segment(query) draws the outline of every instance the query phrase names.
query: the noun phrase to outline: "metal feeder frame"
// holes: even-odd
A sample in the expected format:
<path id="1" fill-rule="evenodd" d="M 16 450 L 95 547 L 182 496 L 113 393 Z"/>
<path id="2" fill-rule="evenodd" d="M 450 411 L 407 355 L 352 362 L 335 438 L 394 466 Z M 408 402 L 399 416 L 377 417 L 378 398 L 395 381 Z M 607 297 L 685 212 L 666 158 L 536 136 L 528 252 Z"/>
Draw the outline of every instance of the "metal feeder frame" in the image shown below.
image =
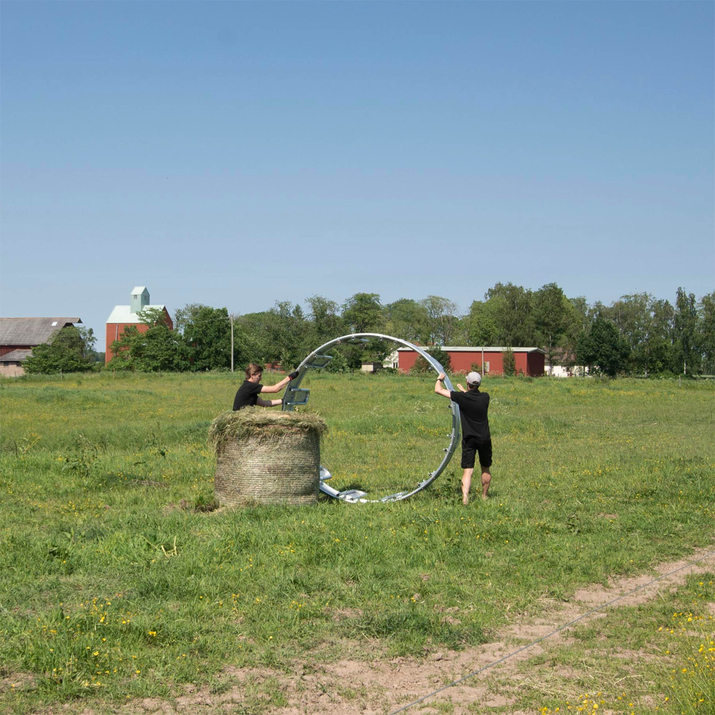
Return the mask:
<path id="1" fill-rule="evenodd" d="M 438 374 L 444 372 L 442 365 L 425 350 L 407 341 L 391 336 L 374 333 L 354 333 L 336 338 L 321 346 L 307 356 L 297 368 L 299 375 L 288 384 L 283 400 L 282 411 L 293 411 L 295 407 L 306 405 L 309 398 L 310 390 L 299 386 L 309 369 L 320 369 L 326 367 L 333 358 L 326 352 L 341 344 L 367 342 L 372 338 L 399 344 L 418 353 Z M 400 501 L 420 492 L 436 480 L 448 465 L 456 449 L 460 434 L 460 414 L 458 405 L 450 400 L 451 421 L 450 445 L 444 449 L 445 454 L 436 470 L 432 472 L 411 491 L 404 491 L 377 499 L 368 499 L 365 492 L 354 489 L 340 491 L 331 487 L 326 483 L 333 475 L 321 464 L 319 487 L 321 491 L 331 497 L 350 503 L 374 503 Z M 453 391 L 453 386 L 449 377 L 445 377 L 444 383 L 447 389 Z"/>

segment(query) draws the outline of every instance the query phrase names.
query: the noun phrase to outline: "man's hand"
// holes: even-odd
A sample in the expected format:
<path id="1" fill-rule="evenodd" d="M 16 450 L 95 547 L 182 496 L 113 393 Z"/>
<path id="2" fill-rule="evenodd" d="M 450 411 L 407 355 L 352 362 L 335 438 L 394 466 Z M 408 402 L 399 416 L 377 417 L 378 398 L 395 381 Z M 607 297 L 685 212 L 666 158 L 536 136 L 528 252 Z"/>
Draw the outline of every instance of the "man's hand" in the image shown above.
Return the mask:
<path id="1" fill-rule="evenodd" d="M 457 384 L 458 389 L 462 392 L 467 392 L 464 387 L 460 384 Z"/>
<path id="2" fill-rule="evenodd" d="M 434 389 L 435 393 L 446 397 L 450 397 L 450 392 L 445 388 L 442 381 L 446 378 L 446 374 L 442 371 L 438 376 L 435 385 Z"/>
<path id="3" fill-rule="evenodd" d="M 293 380 L 297 378 L 299 374 L 299 371 L 297 370 L 292 372 L 288 374 L 288 376 L 290 380 Z"/>

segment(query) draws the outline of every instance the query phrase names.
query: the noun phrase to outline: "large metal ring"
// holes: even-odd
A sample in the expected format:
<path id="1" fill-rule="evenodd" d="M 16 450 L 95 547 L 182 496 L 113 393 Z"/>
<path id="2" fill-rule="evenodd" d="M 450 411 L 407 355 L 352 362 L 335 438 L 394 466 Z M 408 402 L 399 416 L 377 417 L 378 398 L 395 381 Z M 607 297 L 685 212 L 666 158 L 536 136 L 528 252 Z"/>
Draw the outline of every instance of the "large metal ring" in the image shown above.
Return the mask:
<path id="1" fill-rule="evenodd" d="M 300 383 L 308 370 L 325 368 L 333 357 L 325 353 L 339 344 L 367 342 L 371 339 L 377 339 L 397 343 L 420 354 L 438 374 L 444 371 L 442 365 L 425 350 L 406 341 L 395 337 L 372 333 L 356 333 L 334 339 L 316 349 L 302 361 L 298 368 L 298 376 L 290 382 L 286 389 L 282 409 L 286 411 L 293 411 L 295 407 L 307 404 L 310 390 L 300 387 Z M 450 402 L 452 421 L 449 447 L 444 449 L 445 454 L 436 470 L 432 472 L 412 490 L 400 492 L 378 499 L 367 499 L 365 492 L 355 489 L 339 491 L 325 483 L 333 476 L 321 464 L 320 471 L 320 490 L 327 495 L 350 503 L 383 502 L 397 501 L 408 498 L 430 485 L 446 468 L 456 448 L 460 434 L 460 417 L 459 408 L 456 403 Z M 445 377 L 444 383 L 446 388 L 452 392 L 453 386 L 449 378 Z"/>

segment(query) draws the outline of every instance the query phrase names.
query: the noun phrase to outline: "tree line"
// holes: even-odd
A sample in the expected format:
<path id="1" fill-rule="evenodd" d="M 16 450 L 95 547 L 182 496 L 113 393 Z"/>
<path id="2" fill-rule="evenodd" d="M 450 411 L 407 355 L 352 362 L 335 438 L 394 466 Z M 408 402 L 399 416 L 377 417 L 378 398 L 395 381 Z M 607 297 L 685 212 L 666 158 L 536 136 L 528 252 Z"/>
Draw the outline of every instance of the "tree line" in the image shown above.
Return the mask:
<path id="1" fill-rule="evenodd" d="M 199 371 L 229 369 L 231 362 L 231 335 L 233 322 L 233 359 L 239 369 L 249 362 L 294 368 L 305 356 L 324 343 L 345 333 L 383 333 L 436 349 L 451 345 L 520 347 L 539 347 L 545 351 L 547 365 L 585 365 L 595 372 L 646 376 L 715 374 L 715 291 L 699 299 L 679 287 L 673 304 L 644 292 L 625 296 L 607 306 L 600 302 L 588 304 L 584 297 L 568 298 L 555 282 L 534 291 L 511 283 L 497 283 L 479 300 L 473 301 L 467 313 L 460 315 L 457 305 L 445 297 L 429 296 L 420 300 L 405 298 L 384 305 L 377 293 L 356 293 L 341 304 L 317 294 L 306 299 L 303 306 L 282 300 L 267 311 L 230 316 L 227 309 L 192 303 L 176 311 L 173 331 L 166 324 L 162 310 L 146 309 L 140 317 L 148 328 L 144 333 L 133 327 L 126 328 L 120 339 L 107 347 L 113 357 L 104 369 L 148 371 Z M 63 371 L 92 369 L 93 336 L 74 328 L 65 328 L 49 346 L 38 346 L 26 363 L 27 372 L 58 372 L 63 359 L 71 360 Z M 337 348 L 329 368 L 337 371 L 357 369 L 364 360 L 381 360 L 392 347 L 376 340 L 363 346 L 345 345 Z"/>

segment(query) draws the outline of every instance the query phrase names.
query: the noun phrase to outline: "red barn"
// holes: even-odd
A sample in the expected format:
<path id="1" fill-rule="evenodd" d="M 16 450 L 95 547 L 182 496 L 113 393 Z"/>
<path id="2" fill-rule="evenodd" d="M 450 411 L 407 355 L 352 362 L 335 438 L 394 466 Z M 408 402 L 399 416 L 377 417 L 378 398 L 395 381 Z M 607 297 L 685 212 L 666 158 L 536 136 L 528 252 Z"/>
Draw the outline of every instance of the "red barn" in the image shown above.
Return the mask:
<path id="1" fill-rule="evenodd" d="M 451 363 L 451 371 L 467 373 L 475 369 L 484 374 L 502 375 L 504 371 L 503 365 L 504 353 L 509 349 L 505 347 L 456 347 L 448 346 L 440 349 L 450 355 Z M 519 347 L 511 349 L 515 361 L 516 373 L 535 377 L 544 375 L 545 353 L 542 349 L 535 347 Z M 419 354 L 408 348 L 398 348 L 399 371 L 406 373 L 410 372 Z"/>
<path id="2" fill-rule="evenodd" d="M 163 310 L 168 327 L 173 330 L 173 322 L 165 305 L 151 305 L 149 293 L 146 287 L 139 286 L 134 288 L 131 294 L 130 305 L 116 305 L 106 322 L 106 342 L 105 363 L 109 362 L 115 355 L 111 352 L 110 347 L 112 343 L 120 338 L 127 326 L 134 326 L 142 333 L 148 330 L 149 326 L 141 322 L 139 314 L 146 309 L 158 309 Z"/>

